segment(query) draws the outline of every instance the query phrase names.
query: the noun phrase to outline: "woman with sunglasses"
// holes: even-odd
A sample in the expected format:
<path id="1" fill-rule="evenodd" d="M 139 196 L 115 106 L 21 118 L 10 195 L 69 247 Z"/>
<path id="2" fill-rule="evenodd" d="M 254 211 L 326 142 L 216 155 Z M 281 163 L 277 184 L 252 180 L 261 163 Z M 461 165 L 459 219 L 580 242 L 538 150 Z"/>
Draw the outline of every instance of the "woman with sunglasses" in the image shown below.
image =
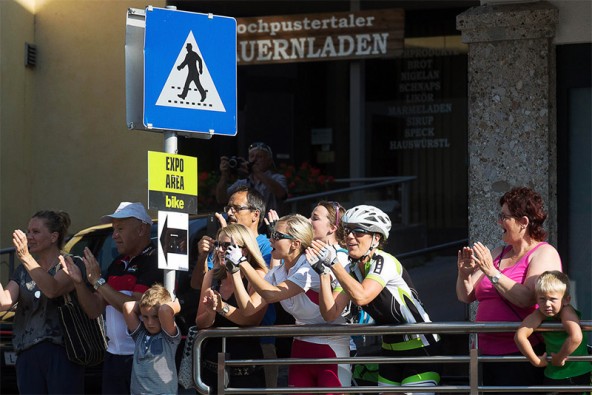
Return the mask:
<path id="1" fill-rule="evenodd" d="M 562 265 L 559 255 L 555 248 L 545 241 L 547 233 L 542 226 L 547 216 L 541 195 L 528 187 L 516 187 L 505 193 L 499 200 L 501 211 L 498 216 L 497 221 L 501 229 L 503 245 L 496 247 L 492 252 L 483 244 L 477 241 L 472 248 L 467 246 L 458 252 L 458 272 L 456 286 L 457 297 L 461 302 L 468 303 L 479 301 L 476 314 L 476 321 L 497 321 L 520 322 L 535 310 L 536 300 L 534 291 L 536 282 L 541 272 L 554 270 L 561 271 Z M 483 385 L 521 386 L 542 385 L 544 378 L 544 369 L 534 367 L 528 362 L 502 364 L 486 361 L 483 365 Z M 478 338 L 478 345 L 482 355 L 522 355 L 514 341 L 514 333 L 481 333 Z M 528 340 L 540 356 L 544 350 L 542 336 L 531 336 Z"/>
<path id="2" fill-rule="evenodd" d="M 391 226 L 390 218 L 378 208 L 366 205 L 360 205 L 346 211 L 342 219 L 346 237 L 346 243 L 351 263 L 350 267 L 351 275 L 341 264 L 336 264 L 336 251 L 332 246 L 316 243 L 307 252 L 308 259 L 315 270 L 321 274 L 321 297 L 320 306 L 324 319 L 330 320 L 341 315 L 344 308 L 351 300 L 367 312 L 378 325 L 389 325 L 430 322 L 429 316 L 424 309 L 408 274 L 396 258 L 382 250 L 381 247 L 388 237 Z M 379 370 L 378 386 L 437 386 L 440 380 L 437 366 L 433 364 L 411 364 L 380 364 Z M 433 349 L 440 337 L 433 334 L 407 334 L 405 335 L 383 335 L 381 354 L 385 356 L 427 356 L 434 353 Z M 331 282 L 331 272 L 338 279 L 339 285 L 333 289 Z"/>
<path id="3" fill-rule="evenodd" d="M 262 298 L 261 302 L 248 294 L 240 282 L 237 271 L 233 276 L 238 303 L 245 311 L 253 312 L 265 307 L 267 303 L 279 302 L 286 311 L 294 316 L 297 325 L 314 325 L 326 323 L 321 314 L 318 306 L 319 290 L 319 276 L 308 263 L 304 251 L 311 245 L 313 238 L 313 231 L 309 220 L 297 213 L 279 218 L 271 235 L 272 257 L 284 261 L 281 265 L 270 270 L 263 280 L 257 274 L 252 265 L 239 256 L 235 256 L 236 247 L 229 247 L 226 256 L 226 264 L 240 269 Z M 291 354 L 291 358 L 329 358 L 349 356 L 349 336 L 307 336 L 294 338 Z M 346 378 L 339 377 L 341 372 L 337 364 L 328 364 L 324 365 L 289 365 L 288 383 L 289 387 L 341 387 L 341 381 L 346 382 Z M 344 317 L 338 316 L 329 323 L 340 324 L 345 322 Z"/>
<path id="4" fill-rule="evenodd" d="M 205 274 L 200 294 L 200 302 L 196 318 L 196 324 L 199 329 L 214 327 L 258 326 L 267 310 L 263 308 L 257 311 L 246 311 L 238 307 L 234 278 L 227 271 L 225 263 L 225 255 L 230 245 L 235 244 L 235 254 L 250 263 L 253 270 L 253 275 L 262 280 L 266 273 L 267 269 L 257 243 L 249 230 L 241 224 L 231 224 L 219 230 L 214 245 L 215 250 L 214 268 Z M 253 387 L 260 388 L 265 388 L 265 375 L 262 366 L 250 366 L 246 367 L 232 367 L 227 370 L 228 387 L 245 388 Z M 202 356 L 202 379 L 210 388 L 211 393 L 217 393 L 217 355 L 222 349 L 222 343 L 220 338 L 211 338 L 205 344 Z M 226 338 L 226 352 L 230 354 L 230 359 L 263 359 L 260 343 L 244 337 Z M 260 303 L 260 297 L 239 272 L 236 280 L 254 301 Z"/>

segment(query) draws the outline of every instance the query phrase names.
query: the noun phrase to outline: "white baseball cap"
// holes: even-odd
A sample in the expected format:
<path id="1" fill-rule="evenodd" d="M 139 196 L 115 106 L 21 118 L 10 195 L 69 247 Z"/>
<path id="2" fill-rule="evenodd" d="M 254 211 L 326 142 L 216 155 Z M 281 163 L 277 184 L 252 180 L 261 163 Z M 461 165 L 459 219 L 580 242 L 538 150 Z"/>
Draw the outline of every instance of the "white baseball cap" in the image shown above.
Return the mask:
<path id="1" fill-rule="evenodd" d="M 139 202 L 121 202 L 120 204 L 113 214 L 103 216 L 101 219 L 101 223 L 110 223 L 113 219 L 130 218 L 135 218 L 143 222 L 151 225 L 153 223 L 151 218 L 148 214 L 143 204 Z"/>

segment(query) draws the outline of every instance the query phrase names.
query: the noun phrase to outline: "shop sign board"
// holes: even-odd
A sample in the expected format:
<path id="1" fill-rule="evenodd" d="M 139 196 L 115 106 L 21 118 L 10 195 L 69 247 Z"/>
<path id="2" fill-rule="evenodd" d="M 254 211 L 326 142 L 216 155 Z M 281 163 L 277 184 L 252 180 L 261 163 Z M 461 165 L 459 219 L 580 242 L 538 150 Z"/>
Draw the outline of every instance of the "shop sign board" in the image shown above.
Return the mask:
<path id="1" fill-rule="evenodd" d="M 237 18 L 237 59 L 239 65 L 320 61 L 393 57 L 402 51 L 404 35 L 404 9 L 379 9 L 359 11 L 326 13 Z"/>

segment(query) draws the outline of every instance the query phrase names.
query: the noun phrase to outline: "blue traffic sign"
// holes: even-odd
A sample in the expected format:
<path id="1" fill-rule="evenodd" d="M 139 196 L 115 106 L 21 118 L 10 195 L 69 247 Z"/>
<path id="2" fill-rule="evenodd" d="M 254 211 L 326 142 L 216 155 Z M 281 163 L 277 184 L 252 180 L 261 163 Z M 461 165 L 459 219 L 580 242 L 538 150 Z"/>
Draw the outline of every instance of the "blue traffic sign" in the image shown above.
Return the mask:
<path id="1" fill-rule="evenodd" d="M 228 17 L 149 7 L 146 11 L 146 20 L 144 51 L 144 126 L 148 129 L 227 135 L 234 136 L 237 132 L 237 109 L 236 80 L 237 70 L 236 47 L 236 19 Z"/>

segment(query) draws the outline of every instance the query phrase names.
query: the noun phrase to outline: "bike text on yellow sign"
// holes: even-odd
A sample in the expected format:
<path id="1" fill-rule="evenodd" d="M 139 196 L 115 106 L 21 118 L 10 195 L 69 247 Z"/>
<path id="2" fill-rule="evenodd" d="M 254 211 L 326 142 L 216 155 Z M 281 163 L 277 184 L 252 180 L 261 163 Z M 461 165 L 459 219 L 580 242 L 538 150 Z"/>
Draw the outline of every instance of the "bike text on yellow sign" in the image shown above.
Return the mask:
<path id="1" fill-rule="evenodd" d="M 166 153 L 148 151 L 148 202 L 149 208 L 154 209 L 187 213 L 192 214 L 197 214 L 198 176 L 197 158 L 188 156 Z"/>

